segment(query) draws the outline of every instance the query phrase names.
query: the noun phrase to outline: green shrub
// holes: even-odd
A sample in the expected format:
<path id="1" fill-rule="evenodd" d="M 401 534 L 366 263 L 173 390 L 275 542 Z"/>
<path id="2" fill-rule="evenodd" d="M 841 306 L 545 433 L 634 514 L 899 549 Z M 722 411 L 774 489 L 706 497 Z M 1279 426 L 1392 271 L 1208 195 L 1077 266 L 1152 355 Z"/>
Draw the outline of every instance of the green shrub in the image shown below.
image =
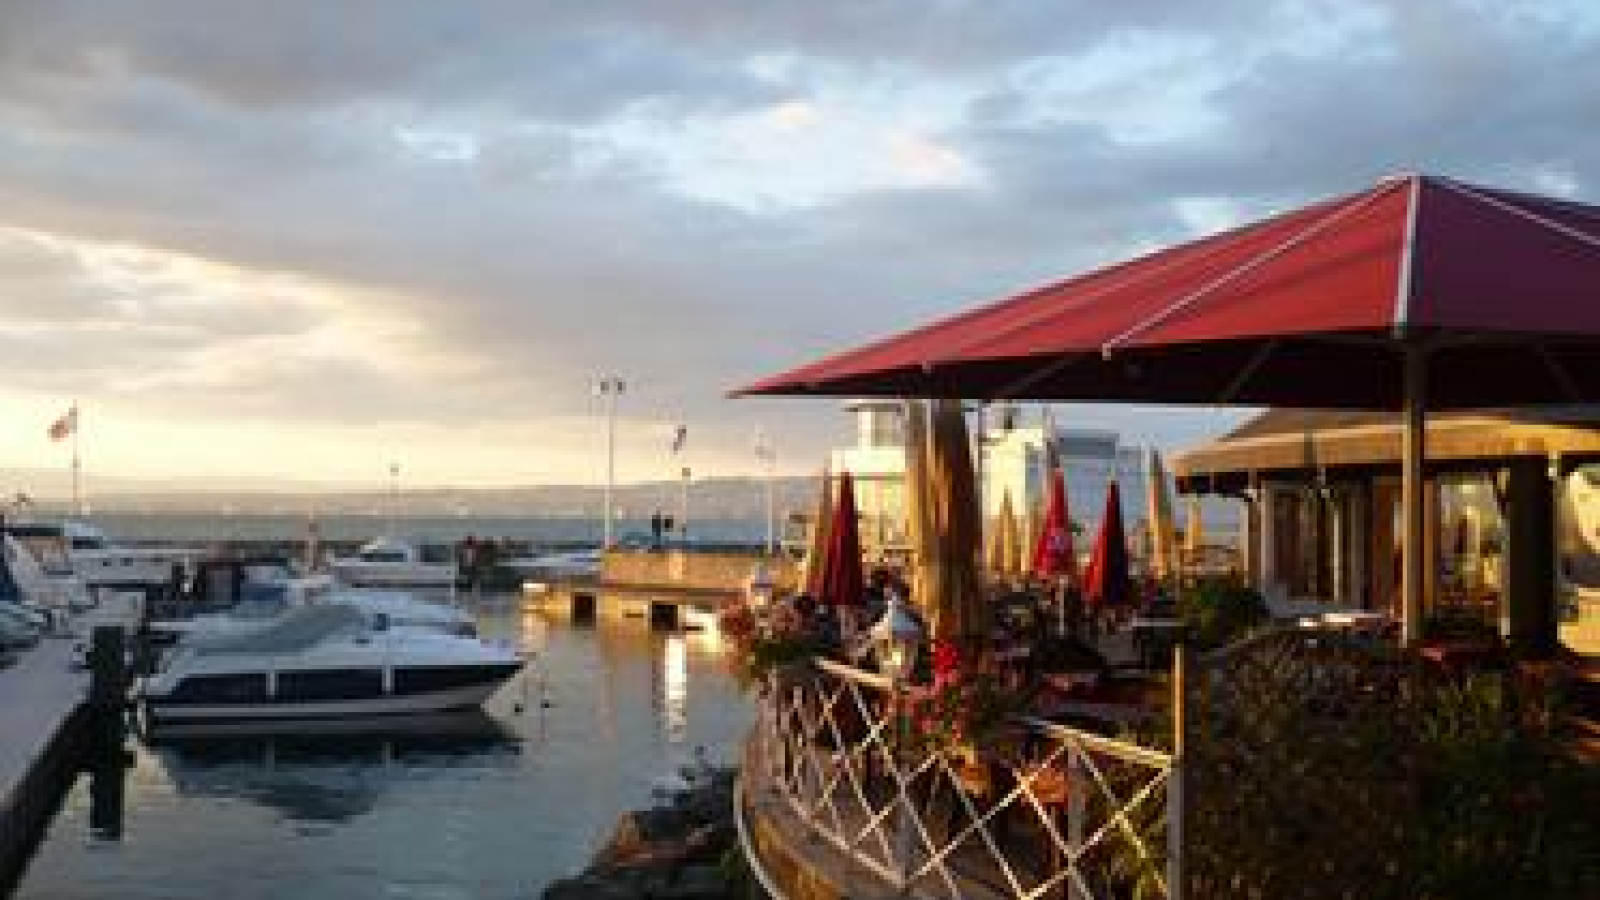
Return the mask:
<path id="1" fill-rule="evenodd" d="M 1273 634 L 1230 659 L 1225 670 L 1197 672 L 1187 756 L 1191 764 L 1187 848 L 1193 895 L 1265 900 L 1292 896 L 1306 900 L 1486 900 L 1508 898 L 1600 898 L 1600 767 L 1569 757 L 1552 727 L 1551 693 L 1502 671 L 1448 677 L 1400 652 L 1329 635 Z"/>
<path id="2" fill-rule="evenodd" d="M 1423 633 L 1426 638 L 1436 640 L 1467 640 L 1492 645 L 1500 645 L 1501 637 L 1495 624 L 1486 620 L 1474 611 L 1445 607 L 1436 610 L 1425 618 L 1423 625 Z"/>
<path id="3" fill-rule="evenodd" d="M 1260 593 L 1249 587 L 1224 579 L 1206 579 L 1185 590 L 1181 595 L 1178 606 L 1179 614 L 1188 627 L 1191 639 L 1203 648 L 1220 647 L 1237 639 L 1268 620 L 1268 609 Z"/>

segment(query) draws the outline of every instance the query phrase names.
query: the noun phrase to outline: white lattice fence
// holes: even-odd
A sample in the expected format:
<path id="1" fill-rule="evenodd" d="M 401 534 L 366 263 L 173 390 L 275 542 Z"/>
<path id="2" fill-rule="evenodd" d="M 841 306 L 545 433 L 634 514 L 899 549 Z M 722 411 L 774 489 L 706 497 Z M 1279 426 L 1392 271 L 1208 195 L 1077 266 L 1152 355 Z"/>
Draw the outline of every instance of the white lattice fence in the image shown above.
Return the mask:
<path id="1" fill-rule="evenodd" d="M 941 752 L 908 751 L 893 684 L 886 678 L 827 661 L 772 679 L 753 737 L 754 784 L 781 797 L 812 835 L 828 842 L 899 891 L 918 897 L 1096 898 L 1177 896 L 1178 853 L 1177 764 L 1170 754 L 1043 721 L 1018 720 L 1014 742 L 976 761 Z"/>

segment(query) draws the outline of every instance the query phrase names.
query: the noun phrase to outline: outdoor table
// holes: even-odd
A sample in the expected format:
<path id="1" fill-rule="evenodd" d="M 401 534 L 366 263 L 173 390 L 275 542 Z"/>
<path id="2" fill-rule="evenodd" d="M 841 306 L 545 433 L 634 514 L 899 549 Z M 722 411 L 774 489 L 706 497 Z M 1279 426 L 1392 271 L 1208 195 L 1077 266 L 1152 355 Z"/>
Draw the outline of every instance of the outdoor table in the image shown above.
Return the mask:
<path id="1" fill-rule="evenodd" d="M 1154 715 L 1152 710 L 1139 704 L 1061 700 L 1045 703 L 1037 713 L 1037 717 L 1044 720 L 1076 727 L 1077 723 L 1091 722 L 1102 727 L 1106 733 L 1114 733 L 1122 727 L 1136 725 L 1149 721 Z"/>
<path id="2" fill-rule="evenodd" d="M 1469 667 L 1478 667 L 1490 665 L 1499 660 L 1500 652 L 1497 648 L 1480 641 L 1463 639 L 1431 641 L 1424 644 L 1419 648 L 1420 655 L 1445 668 L 1457 670 Z"/>
<path id="3" fill-rule="evenodd" d="M 1379 632 L 1389 624 L 1389 617 L 1383 613 L 1367 611 L 1353 610 L 1349 611 L 1332 612 L 1322 615 L 1322 621 L 1329 626 L 1365 632 Z"/>
<path id="4" fill-rule="evenodd" d="M 1187 632 L 1187 624 L 1179 619 L 1138 616 L 1132 619 L 1129 624 L 1135 650 L 1145 668 L 1158 668 L 1174 646 Z"/>

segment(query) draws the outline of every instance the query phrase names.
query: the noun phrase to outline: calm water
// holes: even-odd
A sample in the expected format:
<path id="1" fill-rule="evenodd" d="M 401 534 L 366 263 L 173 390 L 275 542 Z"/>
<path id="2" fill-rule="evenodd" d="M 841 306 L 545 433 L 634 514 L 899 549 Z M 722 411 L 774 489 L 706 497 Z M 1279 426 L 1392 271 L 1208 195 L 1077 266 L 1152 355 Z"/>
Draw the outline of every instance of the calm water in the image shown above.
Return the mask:
<path id="1" fill-rule="evenodd" d="M 632 622 L 584 630 L 555 622 L 509 598 L 477 601 L 484 632 L 512 638 L 540 655 L 531 677 L 511 685 L 489 704 L 487 716 L 437 718 L 403 734 L 393 722 L 375 734 L 192 737 L 146 746 L 133 739 L 120 837 L 91 815 L 92 802 L 112 792 L 104 782 L 94 791 L 87 777 L 75 785 L 14 895 L 29 900 L 93 898 L 365 900 L 371 898 L 529 898 L 547 882 L 581 869 L 622 810 L 647 805 L 653 788 L 703 746 L 713 759 L 731 760 L 749 719 L 749 705 L 724 671 L 715 634 L 660 635 Z"/>
<path id="2" fill-rule="evenodd" d="M 338 514 L 318 516 L 317 525 L 324 540 L 363 541 L 389 532 L 419 542 L 456 542 L 468 536 L 503 538 L 540 544 L 599 543 L 603 527 L 599 519 L 558 517 L 476 516 L 404 516 L 397 520 L 381 515 Z M 230 514 L 165 512 L 146 513 L 104 511 L 89 518 L 114 540 L 171 542 L 203 545 L 216 540 L 301 540 L 306 535 L 307 519 L 303 513 L 246 513 Z M 699 519 L 690 525 L 695 540 L 715 542 L 757 542 L 764 536 L 764 523 L 733 520 Z M 616 524 L 618 536 L 647 536 L 650 532 L 648 520 L 621 518 Z"/>

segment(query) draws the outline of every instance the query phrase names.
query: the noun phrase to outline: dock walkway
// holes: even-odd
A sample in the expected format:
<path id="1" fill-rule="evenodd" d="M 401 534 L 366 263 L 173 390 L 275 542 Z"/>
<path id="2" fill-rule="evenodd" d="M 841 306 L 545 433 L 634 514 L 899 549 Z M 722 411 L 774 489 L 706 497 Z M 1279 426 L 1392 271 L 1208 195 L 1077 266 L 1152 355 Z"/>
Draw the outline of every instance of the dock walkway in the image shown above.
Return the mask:
<path id="1" fill-rule="evenodd" d="M 88 684 L 88 673 L 69 670 L 75 639 L 64 637 L 46 637 L 35 647 L 22 653 L 16 663 L 0 672 L 0 770 L 0 811 L 9 807 L 14 791 L 23 782 L 54 739 L 62 724 L 84 699 Z"/>
<path id="2" fill-rule="evenodd" d="M 94 625 L 131 625 L 136 619 L 136 607 L 114 599 L 85 615 L 74 618 L 71 636 L 45 636 L 35 647 L 21 652 L 13 665 L 0 670 L 0 894 L 5 894 L 6 887 L 30 852 L 35 838 L 55 808 L 75 769 L 77 748 L 85 720 L 82 714 L 90 680 L 89 673 L 72 669 L 75 644 L 85 643 Z"/>

